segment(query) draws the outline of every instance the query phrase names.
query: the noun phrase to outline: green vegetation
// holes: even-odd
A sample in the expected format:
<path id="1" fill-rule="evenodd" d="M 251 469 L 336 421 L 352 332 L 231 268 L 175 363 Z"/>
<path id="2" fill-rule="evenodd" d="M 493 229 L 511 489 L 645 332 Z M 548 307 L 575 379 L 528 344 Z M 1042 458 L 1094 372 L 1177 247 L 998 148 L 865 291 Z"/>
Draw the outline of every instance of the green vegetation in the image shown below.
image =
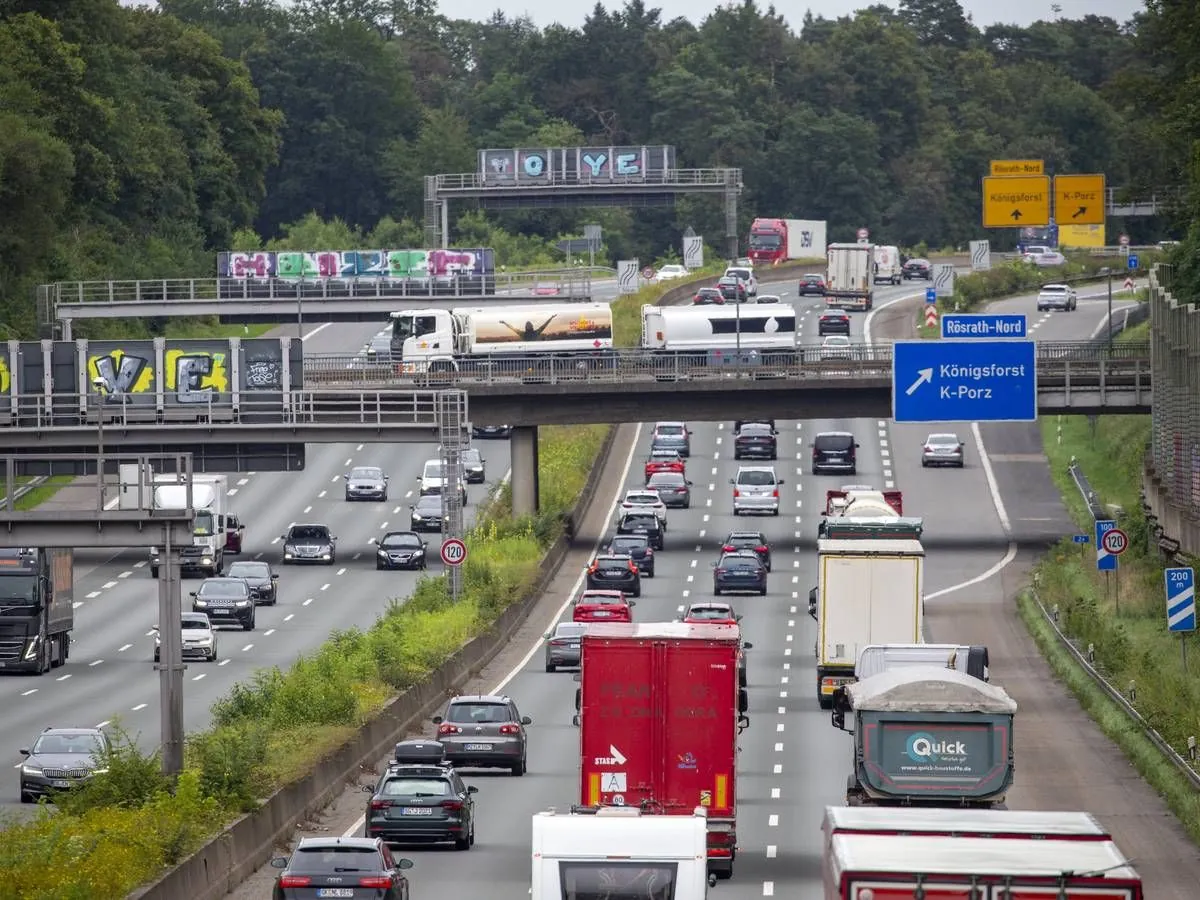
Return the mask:
<path id="1" fill-rule="evenodd" d="M 443 577 L 423 577 L 408 601 L 391 601 L 371 629 L 339 632 L 318 650 L 297 659 L 288 669 L 261 669 L 251 681 L 237 685 L 213 706 L 213 727 L 188 739 L 185 774 L 173 785 L 160 777 L 158 757 L 142 753 L 123 735 L 103 774 L 59 799 L 58 810 L 45 809 L 29 822 L 10 825 L 0 837 L 0 879 L 6 886 L 5 895 L 23 900 L 116 900 L 181 860 L 237 815 L 252 809 L 274 789 L 307 773 L 315 762 L 331 754 L 392 697 L 425 678 L 470 639 L 481 633 L 511 604 L 527 597 L 539 577 L 544 550 L 561 534 L 564 518 L 579 498 L 610 426 L 543 427 L 540 448 L 541 513 L 514 519 L 504 494 L 490 504 L 466 539 L 470 550 L 464 569 L 464 596 L 451 603 Z"/>

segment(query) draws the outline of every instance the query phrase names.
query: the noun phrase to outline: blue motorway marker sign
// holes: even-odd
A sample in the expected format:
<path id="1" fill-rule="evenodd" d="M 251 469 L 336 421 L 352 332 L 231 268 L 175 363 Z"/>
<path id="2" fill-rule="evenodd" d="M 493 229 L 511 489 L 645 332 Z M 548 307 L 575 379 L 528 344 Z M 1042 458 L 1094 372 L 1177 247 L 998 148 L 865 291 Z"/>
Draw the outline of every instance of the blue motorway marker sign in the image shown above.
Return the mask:
<path id="1" fill-rule="evenodd" d="M 937 292 L 935 288 L 931 287 L 926 290 L 925 297 L 925 302 L 928 304 L 936 304 L 937 300 Z"/>
<path id="2" fill-rule="evenodd" d="M 1096 520 L 1095 525 L 1095 541 L 1097 561 L 1097 571 L 1116 571 L 1118 567 L 1118 556 L 1111 554 L 1105 549 L 1103 537 L 1106 533 L 1116 528 L 1116 520 Z"/>
<path id="3" fill-rule="evenodd" d="M 1196 631 L 1195 573 L 1191 567 L 1166 568 L 1164 572 L 1168 627 L 1169 632 L 1179 632 Z"/>
<path id="4" fill-rule="evenodd" d="M 1072 536 L 1073 543 L 1080 545 L 1087 545 L 1090 541 L 1090 536 L 1083 534 L 1077 534 Z"/>
<path id="5" fill-rule="evenodd" d="M 1130 254 L 1127 259 L 1127 267 L 1131 270 L 1136 270 L 1139 266 L 1139 257 L 1135 254 Z"/>
<path id="6" fill-rule="evenodd" d="M 1037 420 L 1036 345 L 1034 341 L 934 341 L 917 340 L 896 342 L 893 346 L 893 418 L 899 423 L 982 422 L 1032 422 Z"/>
<path id="7" fill-rule="evenodd" d="M 942 317 L 942 338 L 947 339 L 961 338 L 966 339 L 990 339 L 1019 338 L 1023 339 L 1027 337 L 1027 321 L 1025 315 L 973 314 L 949 314 Z"/>

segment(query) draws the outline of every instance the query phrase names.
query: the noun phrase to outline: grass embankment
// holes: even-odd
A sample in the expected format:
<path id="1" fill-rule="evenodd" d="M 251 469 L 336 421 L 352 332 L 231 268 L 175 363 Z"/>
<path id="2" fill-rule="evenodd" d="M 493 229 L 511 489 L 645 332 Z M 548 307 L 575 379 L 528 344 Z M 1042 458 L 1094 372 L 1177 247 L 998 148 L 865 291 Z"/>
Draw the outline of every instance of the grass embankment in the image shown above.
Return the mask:
<path id="1" fill-rule="evenodd" d="M 410 599 L 387 601 L 375 626 L 336 633 L 320 649 L 298 658 L 288 669 L 262 669 L 214 705 L 212 729 L 188 737 L 185 774 L 173 787 L 159 777 L 157 757 L 142 754 L 126 739 L 108 762 L 108 772 L 60 799 L 57 813 L 46 809 L 30 822 L 10 825 L 0 837 L 0 878 L 5 896 L 25 900 L 116 900 L 181 860 L 237 815 L 251 809 L 280 785 L 300 777 L 340 746 L 391 698 L 429 675 L 468 640 L 485 630 L 507 606 L 527 596 L 539 575 L 544 551 L 560 535 L 564 516 L 577 501 L 610 425 L 542 427 L 539 458 L 542 511 L 537 516 L 514 519 L 503 492 L 481 512 L 480 523 L 465 537 L 469 548 L 462 599 L 452 604 L 443 577 L 422 577 Z"/>
<path id="2" fill-rule="evenodd" d="M 1094 544 L 1078 545 L 1064 539 L 1035 569 L 1040 600 L 1048 610 L 1058 606 L 1060 626 L 1079 648 L 1093 647 L 1096 667 L 1128 695 L 1129 685 L 1136 685 L 1136 707 L 1156 731 L 1186 758 L 1188 736 L 1200 736 L 1200 646 L 1189 636 L 1189 670 L 1183 669 L 1179 637 L 1168 634 L 1165 620 L 1162 561 L 1142 511 L 1140 498 L 1142 457 L 1150 435 L 1150 416 L 1060 416 L 1041 419 L 1043 442 L 1054 480 L 1081 534 L 1094 535 L 1093 522 L 1067 470 L 1073 456 L 1101 500 L 1130 537 L 1130 549 L 1120 557 L 1120 570 L 1107 576 L 1096 571 Z M 1030 595 L 1019 599 L 1020 614 L 1054 670 L 1104 731 L 1123 751 L 1175 813 L 1195 840 L 1200 841 L 1200 795 L 1143 735 L 1140 729 L 1098 688 L 1061 645 Z M 1139 325 L 1117 340 L 1146 340 L 1148 325 Z"/>

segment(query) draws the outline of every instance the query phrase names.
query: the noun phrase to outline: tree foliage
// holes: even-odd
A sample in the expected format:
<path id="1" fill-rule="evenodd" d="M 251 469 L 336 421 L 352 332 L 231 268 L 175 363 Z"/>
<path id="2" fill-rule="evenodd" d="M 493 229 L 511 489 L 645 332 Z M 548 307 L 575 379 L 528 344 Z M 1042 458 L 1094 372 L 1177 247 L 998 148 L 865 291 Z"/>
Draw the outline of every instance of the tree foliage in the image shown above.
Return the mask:
<path id="1" fill-rule="evenodd" d="M 1154 0 L 1128 24 L 1099 16 L 978 29 L 957 0 L 902 0 L 898 10 L 879 4 L 835 20 L 807 15 L 793 29 L 774 7 L 747 0 L 718 7 L 697 26 L 634 0 L 612 10 L 598 3 L 579 28 L 536 26 L 498 11 L 487 23 L 449 19 L 428 0 L 160 0 L 158 10 L 119 7 L 117 0 L 0 0 L 0 297 L 0 315 L 12 333 L 32 331 L 31 287 L 40 280 L 207 275 L 215 252 L 313 232 L 311 214 L 356 236 L 420 242 L 425 174 L 475 170 L 477 149 L 490 146 L 671 143 L 683 167 L 735 166 L 744 170 L 740 231 L 757 215 L 826 218 L 833 238 L 848 238 L 861 225 L 894 244 L 956 245 L 979 235 L 979 180 L 991 158 L 1043 158 L 1052 172 L 1105 172 L 1110 184 L 1141 189 L 1183 184 L 1198 174 L 1200 13 L 1184 0 Z M 716 239 L 724 230 L 723 211 L 715 201 L 684 198 L 670 209 L 530 211 L 456 217 L 454 240 L 491 235 L 507 247 L 531 240 L 542 248 L 590 220 L 605 224 L 608 250 L 648 258 L 670 251 L 687 225 Z M 1171 224 L 1182 234 L 1200 209 L 1199 193 Z M 1143 240 L 1164 223 L 1138 220 L 1122 227 Z"/>

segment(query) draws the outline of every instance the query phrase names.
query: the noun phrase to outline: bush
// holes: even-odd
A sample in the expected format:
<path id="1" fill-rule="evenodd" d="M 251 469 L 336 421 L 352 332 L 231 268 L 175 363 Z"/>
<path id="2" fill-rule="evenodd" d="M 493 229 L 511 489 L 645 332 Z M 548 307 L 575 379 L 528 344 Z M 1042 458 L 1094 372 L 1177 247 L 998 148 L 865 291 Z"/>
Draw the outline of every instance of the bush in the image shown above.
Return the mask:
<path id="1" fill-rule="evenodd" d="M 526 596 L 538 578 L 545 549 L 560 535 L 563 521 L 579 498 L 610 426 L 542 428 L 539 458 L 542 511 L 535 517 L 515 519 L 501 498 L 490 504 L 478 525 L 465 537 L 470 551 L 463 571 L 463 597 L 451 603 L 444 578 L 422 577 L 408 602 L 391 601 L 371 628 L 342 631 L 286 669 L 262 669 L 213 705 L 213 727 L 188 739 L 185 773 L 171 786 L 159 773 L 159 756 L 142 754 L 124 732 L 118 733 L 113 752 L 104 758 L 104 773 L 59 799 L 58 810 L 43 810 L 32 822 L 10 825 L 0 839 L 0 882 L 6 885 L 4 896 L 24 900 L 116 900 L 186 857 L 232 817 L 250 810 L 271 790 L 305 774 L 316 761 L 336 750 L 393 696 L 425 678 L 469 640 L 482 632 L 510 605 Z"/>

